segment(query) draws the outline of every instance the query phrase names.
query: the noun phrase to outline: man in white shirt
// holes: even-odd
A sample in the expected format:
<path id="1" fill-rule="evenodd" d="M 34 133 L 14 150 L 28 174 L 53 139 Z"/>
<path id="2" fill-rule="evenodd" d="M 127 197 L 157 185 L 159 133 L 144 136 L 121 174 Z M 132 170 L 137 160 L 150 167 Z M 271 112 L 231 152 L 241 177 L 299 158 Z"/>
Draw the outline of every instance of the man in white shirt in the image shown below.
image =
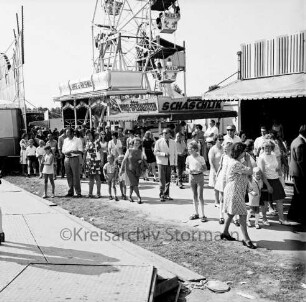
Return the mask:
<path id="1" fill-rule="evenodd" d="M 228 134 L 224 135 L 224 139 L 223 143 L 224 147 L 227 143 L 228 142 L 234 143 L 241 142 L 241 140 L 239 136 L 235 135 L 236 129 L 235 125 L 228 125 L 226 131 L 227 129 L 227 133 Z"/>
<path id="2" fill-rule="evenodd" d="M 65 169 L 67 177 L 67 180 L 69 188 L 68 193 L 65 197 L 70 197 L 74 196 L 74 189 L 77 197 L 81 197 L 80 171 L 79 154 L 83 154 L 83 146 L 81 140 L 74 136 L 74 129 L 66 129 L 66 137 L 63 144 L 62 148 L 62 152 L 65 156 Z"/>
<path id="3" fill-rule="evenodd" d="M 176 142 L 170 138 L 170 129 L 163 129 L 163 135 L 155 144 L 154 153 L 156 157 L 156 160 L 158 167 L 160 186 L 160 201 L 164 203 L 165 199 L 172 200 L 169 195 L 169 191 L 171 179 L 171 170 L 172 166 L 177 166 L 177 151 Z"/>
<path id="4" fill-rule="evenodd" d="M 207 130 L 205 131 L 204 136 L 207 140 L 208 137 L 212 137 L 213 138 L 217 136 L 219 132 L 217 127 L 215 125 L 215 121 L 213 120 L 211 120 L 209 124 L 209 126 Z"/>
<path id="5" fill-rule="evenodd" d="M 262 145 L 265 139 L 266 133 L 267 135 L 267 130 L 265 126 L 261 126 L 261 136 L 256 138 L 254 142 L 254 153 L 256 157 L 258 157 L 261 149 L 262 147 Z"/>

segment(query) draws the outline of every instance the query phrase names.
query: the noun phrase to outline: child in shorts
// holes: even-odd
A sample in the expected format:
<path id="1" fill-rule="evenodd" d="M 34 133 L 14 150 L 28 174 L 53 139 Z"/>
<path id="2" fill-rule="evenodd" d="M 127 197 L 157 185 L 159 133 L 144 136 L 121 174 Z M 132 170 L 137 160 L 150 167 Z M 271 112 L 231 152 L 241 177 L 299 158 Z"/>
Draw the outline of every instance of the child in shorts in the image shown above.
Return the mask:
<path id="1" fill-rule="evenodd" d="M 253 226 L 251 225 L 250 218 L 253 213 L 255 216 L 255 227 L 256 229 L 260 229 L 259 222 L 259 215 L 260 203 L 261 191 L 263 187 L 262 174 L 260 168 L 256 167 L 254 168 L 253 169 L 253 175 L 252 179 L 249 183 L 248 188 L 248 194 L 249 200 L 248 205 L 249 207 L 247 217 L 247 223 L 248 227 L 249 227 Z"/>
<path id="2" fill-rule="evenodd" d="M 54 156 L 51 150 L 51 146 L 47 146 L 43 149 L 45 150 L 45 154 L 43 157 L 43 162 L 42 160 L 43 166 L 43 168 L 42 172 L 44 176 L 44 187 L 45 191 L 43 197 L 43 198 L 47 198 L 48 184 L 48 180 L 49 178 L 52 187 L 52 191 L 51 198 L 54 198 L 55 187 L 54 180 Z"/>
<path id="3" fill-rule="evenodd" d="M 114 162 L 114 157 L 113 155 L 109 155 L 108 154 L 107 159 L 108 162 L 104 165 L 103 169 L 103 173 L 105 177 L 106 181 L 108 185 L 109 197 L 110 200 L 114 199 L 111 192 L 112 192 L 112 187 L 114 192 L 116 201 L 120 201 L 119 200 L 117 196 L 116 185 L 116 181 L 118 173 L 117 167 Z"/>
<path id="4" fill-rule="evenodd" d="M 34 140 L 32 139 L 29 140 L 29 145 L 26 149 L 26 153 L 28 174 L 27 176 L 30 177 L 31 166 L 33 169 L 35 177 L 36 175 L 36 148 L 34 145 Z"/>
<path id="5" fill-rule="evenodd" d="M 123 172 L 120 176 L 118 172 L 118 177 L 119 185 L 123 201 L 127 199 L 126 194 L 125 176 L 125 173 Z M 116 167 L 117 165 L 117 171 L 120 171 L 121 167 L 124 157 L 124 156 L 122 153 L 122 148 L 119 148 L 118 150 L 119 156 L 116 158 L 115 163 Z M 124 171 L 124 169 L 122 170 Z"/>
<path id="6" fill-rule="evenodd" d="M 40 174 L 39 178 L 42 178 L 43 177 L 42 172 L 43 166 L 42 162 L 44 154 L 45 156 L 45 152 L 44 148 L 45 144 L 43 140 L 40 140 L 39 143 L 39 147 L 36 148 L 36 156 L 38 160 L 39 170 L 39 176 Z"/>
<path id="7" fill-rule="evenodd" d="M 206 166 L 204 158 L 198 154 L 199 148 L 197 142 L 190 142 L 188 145 L 188 151 L 190 155 L 186 159 L 186 170 L 189 175 L 190 186 L 193 194 L 193 200 L 195 212 L 190 218 L 190 220 L 199 219 L 199 212 L 198 208 L 199 204 L 200 199 L 201 212 L 202 216 L 201 217 L 201 222 L 206 222 L 207 220 L 204 214 L 204 201 L 203 197 L 204 181 L 204 176 L 203 172 L 206 170 Z"/>

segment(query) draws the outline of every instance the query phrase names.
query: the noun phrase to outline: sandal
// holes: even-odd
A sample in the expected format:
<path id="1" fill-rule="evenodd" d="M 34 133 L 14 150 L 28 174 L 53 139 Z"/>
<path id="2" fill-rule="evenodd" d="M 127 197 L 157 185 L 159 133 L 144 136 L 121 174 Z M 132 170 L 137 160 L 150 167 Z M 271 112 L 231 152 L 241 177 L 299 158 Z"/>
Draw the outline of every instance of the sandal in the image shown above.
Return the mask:
<path id="1" fill-rule="evenodd" d="M 207 217 L 203 216 L 202 218 L 201 216 L 201 222 L 204 222 L 202 223 L 207 222 Z"/>
<path id="2" fill-rule="evenodd" d="M 240 224 L 238 220 L 236 220 L 233 222 L 238 228 L 240 225 Z"/>
<path id="3" fill-rule="evenodd" d="M 219 224 L 224 224 L 225 222 L 224 218 L 220 218 L 219 220 Z"/>
<path id="4" fill-rule="evenodd" d="M 191 215 L 189 219 L 192 220 L 199 219 L 199 215 L 197 214 L 193 214 L 192 217 Z"/>

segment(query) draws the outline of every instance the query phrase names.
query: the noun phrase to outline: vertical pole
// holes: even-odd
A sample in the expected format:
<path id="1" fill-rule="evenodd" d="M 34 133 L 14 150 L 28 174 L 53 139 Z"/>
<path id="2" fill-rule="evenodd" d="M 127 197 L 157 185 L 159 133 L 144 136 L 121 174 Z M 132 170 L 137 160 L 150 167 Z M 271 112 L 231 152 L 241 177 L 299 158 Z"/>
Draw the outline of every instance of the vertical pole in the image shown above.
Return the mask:
<path id="1" fill-rule="evenodd" d="M 74 112 L 75 126 L 75 130 L 77 127 L 77 113 L 76 104 L 76 100 L 72 101 L 74 102 Z"/>
<path id="2" fill-rule="evenodd" d="M 184 53 L 184 61 L 185 65 L 184 68 L 184 94 L 185 98 L 187 96 L 186 83 L 186 64 L 187 66 L 186 61 L 186 45 L 185 41 L 183 41 Z"/>
<path id="3" fill-rule="evenodd" d="M 238 76 L 238 80 L 241 80 L 241 56 L 242 52 L 240 51 L 237 52 L 238 60 L 238 74 L 237 72 Z"/>
<path id="4" fill-rule="evenodd" d="M 91 100 L 89 100 L 89 107 L 88 107 L 90 122 L 90 129 L 92 129 L 92 110 L 91 105 L 93 101 Z"/>

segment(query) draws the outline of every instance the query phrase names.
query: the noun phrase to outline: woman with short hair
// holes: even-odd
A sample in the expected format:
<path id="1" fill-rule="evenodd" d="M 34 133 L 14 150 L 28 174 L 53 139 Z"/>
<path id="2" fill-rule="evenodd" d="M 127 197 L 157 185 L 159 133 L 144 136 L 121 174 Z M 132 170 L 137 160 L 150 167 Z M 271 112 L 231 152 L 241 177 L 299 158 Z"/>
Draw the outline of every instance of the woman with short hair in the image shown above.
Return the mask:
<path id="1" fill-rule="evenodd" d="M 247 216 L 247 208 L 245 202 L 245 197 L 247 189 L 248 181 L 248 176 L 252 174 L 252 168 L 250 162 L 249 155 L 246 154 L 245 149 L 246 145 L 240 142 L 232 145 L 230 152 L 230 158 L 227 171 L 227 182 L 224 191 L 224 211 L 227 215 L 225 223 L 223 232 L 221 235 L 221 239 L 229 240 L 234 242 L 235 238 L 231 237 L 229 233 L 229 226 L 234 216 L 235 215 L 239 215 L 240 225 L 242 233 L 243 239 L 242 241 L 243 245 L 249 248 L 253 249 L 257 248 L 253 244 L 249 237 L 247 230 L 246 218 Z M 240 162 L 244 159 L 245 163 L 246 161 L 247 166 Z"/>
<path id="2" fill-rule="evenodd" d="M 283 209 L 283 203 L 286 196 L 284 189 L 279 178 L 280 176 L 281 165 L 279 160 L 278 160 L 276 155 L 272 152 L 274 148 L 275 144 L 270 140 L 265 140 L 262 146 L 264 152 L 259 156 L 258 161 L 258 166 L 261 170 L 263 174 L 263 179 L 266 179 L 269 186 L 268 189 L 270 191 L 268 195 L 268 201 L 276 202 L 276 206 L 278 211 L 279 221 L 280 224 L 289 225 L 289 222 L 284 218 Z M 267 203 L 265 200 L 265 205 L 263 213 L 263 218 L 266 219 L 266 208 Z"/>

